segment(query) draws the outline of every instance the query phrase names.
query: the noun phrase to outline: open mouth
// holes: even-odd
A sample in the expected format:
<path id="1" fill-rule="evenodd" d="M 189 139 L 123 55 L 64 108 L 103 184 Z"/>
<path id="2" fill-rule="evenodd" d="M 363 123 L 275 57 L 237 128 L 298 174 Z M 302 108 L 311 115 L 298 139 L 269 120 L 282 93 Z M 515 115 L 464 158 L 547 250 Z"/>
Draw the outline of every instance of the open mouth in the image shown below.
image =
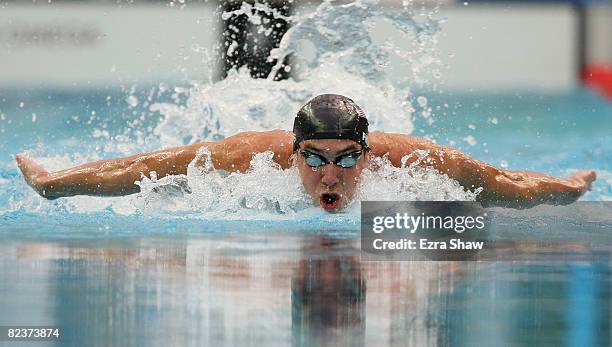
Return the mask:
<path id="1" fill-rule="evenodd" d="M 324 209 L 328 210 L 332 210 L 337 209 L 340 203 L 340 197 L 338 194 L 332 193 L 325 193 L 321 195 L 320 200 L 320 204 Z"/>

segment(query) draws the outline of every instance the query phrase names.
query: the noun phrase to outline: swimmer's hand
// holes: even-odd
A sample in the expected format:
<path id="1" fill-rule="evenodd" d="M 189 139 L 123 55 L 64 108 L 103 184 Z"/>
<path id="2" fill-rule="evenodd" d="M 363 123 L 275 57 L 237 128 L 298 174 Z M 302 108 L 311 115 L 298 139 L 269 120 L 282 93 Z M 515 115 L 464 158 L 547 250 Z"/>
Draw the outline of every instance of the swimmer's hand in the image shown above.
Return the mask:
<path id="1" fill-rule="evenodd" d="M 566 179 L 565 180 L 568 186 L 568 198 L 564 201 L 558 202 L 561 204 L 567 204 L 571 203 L 575 201 L 581 196 L 591 189 L 592 184 L 596 179 L 596 172 L 592 170 L 583 170 L 576 173 L 572 176 Z"/>
<path id="2" fill-rule="evenodd" d="M 30 186 L 40 195 L 48 199 L 55 199 L 59 196 L 53 196 L 48 188 L 47 183 L 49 179 L 49 172 L 44 169 L 41 165 L 35 162 L 23 154 L 19 154 L 15 156 L 17 164 L 23 175 L 26 182 Z"/>

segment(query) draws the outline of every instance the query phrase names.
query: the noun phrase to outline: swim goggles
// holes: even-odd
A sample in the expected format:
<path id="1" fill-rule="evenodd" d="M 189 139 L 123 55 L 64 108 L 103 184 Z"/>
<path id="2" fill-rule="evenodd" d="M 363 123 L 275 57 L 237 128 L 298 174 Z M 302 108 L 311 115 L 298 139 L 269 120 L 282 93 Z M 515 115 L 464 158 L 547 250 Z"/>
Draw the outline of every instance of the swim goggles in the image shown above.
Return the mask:
<path id="1" fill-rule="evenodd" d="M 343 168 L 350 168 L 356 165 L 359 158 L 362 154 L 362 150 L 341 155 L 335 158 L 331 161 L 324 157 L 306 150 L 301 150 L 300 153 L 303 157 L 307 165 L 311 167 L 320 167 L 332 163 L 339 166 Z"/>

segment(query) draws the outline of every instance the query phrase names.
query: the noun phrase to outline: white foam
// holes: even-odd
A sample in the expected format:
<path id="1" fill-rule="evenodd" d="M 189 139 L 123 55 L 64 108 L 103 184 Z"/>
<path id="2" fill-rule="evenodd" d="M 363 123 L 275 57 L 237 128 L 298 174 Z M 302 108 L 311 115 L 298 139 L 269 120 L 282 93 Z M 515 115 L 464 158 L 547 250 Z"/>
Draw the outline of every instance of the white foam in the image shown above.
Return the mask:
<path id="1" fill-rule="evenodd" d="M 159 112 L 163 117 L 152 131 L 163 147 L 218 140 L 241 131 L 255 131 L 275 129 L 290 129 L 295 111 L 308 99 L 325 92 L 347 95 L 364 108 L 373 130 L 409 133 L 413 131 L 412 117 L 415 110 L 411 103 L 410 84 L 435 84 L 440 77 L 436 48 L 439 21 L 433 19 L 434 10 L 426 16 L 415 16 L 408 7 L 382 11 L 377 1 L 367 0 L 339 6 L 325 1 L 313 14 L 286 18 L 293 26 L 283 38 L 279 48 L 272 52 L 271 58 L 280 61 L 291 54 L 297 65 L 293 79 L 273 82 L 274 72 L 266 79 L 253 79 L 247 70 L 231 71 L 224 80 L 217 82 L 195 82 L 187 88 L 174 87 L 173 102 L 155 102 L 150 95 L 146 102 L 151 112 Z M 243 174 L 212 171 L 207 151 L 203 149 L 190 165 L 187 174 L 157 179 L 154 174 L 140 181 L 141 193 L 130 197 L 116 198 L 75 197 L 48 202 L 29 190 L 21 201 L 11 201 L 11 208 L 49 212 L 60 211 L 87 212 L 109 210 L 123 214 L 137 213 L 229 219 L 315 217 L 320 218 L 343 218 L 338 215 L 329 215 L 313 206 L 312 199 L 305 193 L 296 168 L 282 169 L 272 161 L 272 153 L 261 153 L 253 157 L 251 170 Z M 395 168 L 385 158 L 378 158 L 363 174 L 355 203 L 347 209 L 349 217 L 357 215 L 359 200 L 473 200 L 475 195 L 466 191 L 453 180 L 433 170 L 416 167 Z M 153 137 L 144 130 L 127 129 L 125 134 L 113 135 L 102 129 L 95 129 L 92 136 L 106 138 L 105 150 L 129 155 Z M 97 159 L 97 154 L 41 159 L 44 165 L 54 170 Z M 398 42 L 376 36 L 377 28 L 383 25 L 393 26 L 403 42 L 412 42 L 410 49 L 402 49 Z M 411 67 L 412 74 L 403 78 L 391 77 L 393 59 Z M 142 100 L 129 94 L 126 99 L 131 109 Z M 228 16 L 251 12 L 250 5 L 244 5 L 238 12 L 223 14 Z M 419 97 L 420 107 L 429 108 L 426 97 Z M 168 86 L 160 85 L 157 95 L 162 95 Z M 421 114 L 431 120 L 432 115 L 429 109 Z M 258 18 L 250 16 L 251 23 L 257 24 Z M 258 4 L 260 10 L 269 11 L 265 5 Z M 235 50 L 237 45 L 229 45 L 228 50 Z"/>
<path id="2" fill-rule="evenodd" d="M 279 82 L 273 81 L 274 72 L 266 79 L 253 79 L 247 70 L 233 71 L 222 81 L 214 83 L 195 83 L 192 87 L 177 91 L 175 100 L 186 99 L 186 103 L 153 103 L 149 110 L 163 114 L 163 120 L 153 131 L 161 140 L 161 146 L 172 146 L 218 139 L 246 130 L 290 129 L 293 115 L 303 103 L 317 94 L 332 93 L 347 95 L 363 107 L 370 121 L 371 129 L 409 133 L 413 131 L 412 118 L 414 109 L 410 102 L 410 85 L 416 81 L 421 87 L 428 81 L 435 82 L 436 78 L 431 76 L 431 71 L 438 71 L 440 63 L 435 51 L 440 24 L 429 15 L 418 21 L 408 7 L 394 8 L 389 11 L 382 10 L 377 1 L 359 1 L 346 5 L 333 5 L 325 1 L 313 14 L 288 19 L 294 24 L 283 37 L 279 48 L 272 51 L 270 59 L 282 62 L 289 54 L 295 62 L 294 78 Z M 376 28 L 383 23 L 391 25 L 404 41 L 414 42 L 414 48 L 403 49 L 391 40 L 376 39 Z M 394 71 L 388 67 L 391 59 L 400 56 L 403 63 L 411 66 L 412 75 L 401 78 L 387 76 Z M 240 10 L 223 15 L 228 17 L 234 14 L 250 13 L 251 5 L 244 5 Z M 251 22 L 257 25 L 257 18 L 251 18 Z M 228 50 L 236 49 L 235 45 L 229 45 Z M 266 5 L 257 5 L 268 11 Z M 279 63 L 274 71 L 282 67 Z M 312 48 L 304 50 L 304 45 Z"/>
<path id="3" fill-rule="evenodd" d="M 279 165 L 273 162 L 273 152 L 266 152 L 254 155 L 251 164 L 251 169 L 245 173 L 226 173 L 214 169 L 210 160 L 210 153 L 206 148 L 202 148 L 194 160 L 190 163 L 187 175 L 168 176 L 161 179 L 145 178 L 139 183 L 141 191 L 136 202 L 138 207 L 146 213 L 173 212 L 183 211 L 198 214 L 207 218 L 235 218 L 235 214 L 239 212 L 240 218 L 261 218 L 263 214 L 284 215 L 288 218 L 304 213 L 309 214 L 313 206 L 312 200 L 304 190 L 296 168 L 281 169 Z M 346 210 L 350 215 L 358 215 L 359 202 L 363 200 L 382 200 L 386 201 L 401 200 L 419 201 L 454 200 L 470 201 L 475 199 L 476 194 L 466 191 L 457 182 L 430 168 L 422 168 L 416 165 L 400 168 L 394 167 L 387 158 L 373 158 L 368 168 L 364 170 L 355 200 Z"/>

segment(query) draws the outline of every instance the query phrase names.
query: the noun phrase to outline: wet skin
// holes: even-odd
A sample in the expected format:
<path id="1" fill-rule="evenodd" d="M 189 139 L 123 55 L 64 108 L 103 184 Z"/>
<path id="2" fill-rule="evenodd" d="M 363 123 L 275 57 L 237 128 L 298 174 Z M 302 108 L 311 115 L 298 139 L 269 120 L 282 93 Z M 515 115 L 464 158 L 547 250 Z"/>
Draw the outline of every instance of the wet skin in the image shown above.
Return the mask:
<path id="1" fill-rule="evenodd" d="M 319 205 L 326 210 L 331 212 L 340 210 L 352 201 L 361 173 L 367 164 L 367 158 L 368 152 L 364 151 L 357 161 L 356 165 L 352 167 L 346 168 L 331 163 L 318 167 L 312 167 L 307 164 L 303 156 L 298 153 L 295 154 L 297 164 L 302 182 L 306 191 L 313 199 L 314 203 Z M 300 150 L 307 150 L 319 154 L 324 157 L 329 159 L 336 158 L 340 155 L 362 150 L 361 145 L 349 140 L 325 139 L 323 140 L 307 140 L 300 143 Z"/>
<path id="2" fill-rule="evenodd" d="M 250 168 L 250 163 L 254 154 L 269 151 L 274 153 L 274 160 L 283 170 L 297 164 L 306 190 L 315 202 L 329 211 L 336 211 L 346 205 L 352 198 L 360 175 L 367 161 L 365 156 L 360 157 L 357 165 L 352 168 L 342 168 L 332 164 L 314 170 L 303 162 L 303 158 L 293 151 L 293 135 L 290 131 L 275 130 L 264 132 L 248 132 L 240 133 L 217 142 L 205 142 L 126 157 L 83 164 L 72 168 L 55 172 L 48 172 L 41 166 L 23 154 L 16 155 L 15 159 L 27 183 L 39 194 L 48 199 L 78 195 L 115 196 L 137 193 L 140 187 L 133 183 L 155 171 L 159 179 L 167 175 L 186 174 L 188 165 L 195 157 L 201 147 L 209 148 L 215 168 L 233 172 L 244 172 Z M 433 168 L 455 180 L 466 189 L 472 191 L 482 188 L 476 199 L 486 206 L 499 206 L 515 208 L 527 208 L 540 204 L 570 204 L 589 190 L 596 177 L 595 170 L 582 170 L 567 179 L 534 172 L 503 170 L 473 158 L 453 148 L 439 145 L 427 140 L 403 134 L 375 132 L 369 135 L 369 157 L 387 157 L 391 164 L 397 167 L 414 164 Z M 333 140 L 310 140 L 301 143 L 302 148 L 307 144 L 317 150 L 330 162 L 349 145 L 359 149 L 359 144 Z M 339 199 L 324 199 L 327 193 L 336 194 Z"/>

